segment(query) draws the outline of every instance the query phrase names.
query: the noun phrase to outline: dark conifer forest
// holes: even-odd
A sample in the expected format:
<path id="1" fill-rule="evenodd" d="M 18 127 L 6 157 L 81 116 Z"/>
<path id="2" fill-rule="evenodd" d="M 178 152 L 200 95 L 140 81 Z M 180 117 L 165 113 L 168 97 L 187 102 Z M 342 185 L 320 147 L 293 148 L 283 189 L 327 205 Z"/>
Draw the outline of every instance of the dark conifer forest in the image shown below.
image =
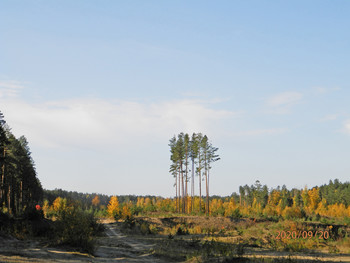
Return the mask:
<path id="1" fill-rule="evenodd" d="M 31 209 L 42 200 L 43 194 L 43 190 L 40 182 L 37 176 L 34 160 L 32 159 L 28 141 L 25 136 L 23 136 L 16 138 L 11 131 L 10 127 L 6 122 L 2 113 L 0 111 L 0 161 L 1 171 L 0 194 L 0 209 L 3 211 L 13 215 L 20 215 L 28 209 Z"/>

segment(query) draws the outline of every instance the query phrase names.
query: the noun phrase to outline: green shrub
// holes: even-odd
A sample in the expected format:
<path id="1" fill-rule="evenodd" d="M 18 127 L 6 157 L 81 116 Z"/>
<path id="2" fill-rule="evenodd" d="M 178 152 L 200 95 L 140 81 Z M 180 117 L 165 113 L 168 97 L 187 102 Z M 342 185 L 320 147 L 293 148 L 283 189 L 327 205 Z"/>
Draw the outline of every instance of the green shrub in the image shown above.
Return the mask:
<path id="1" fill-rule="evenodd" d="M 9 215 L 4 213 L 0 210 L 0 231 L 3 232 L 1 231 L 7 232 L 9 227 L 8 226 L 8 225 L 10 221 L 11 220 Z"/>
<path id="2" fill-rule="evenodd" d="M 305 250 L 304 241 L 305 240 L 299 240 L 297 239 L 293 240 L 294 239 L 290 240 L 288 241 L 290 242 L 284 243 L 284 249 L 285 251 L 294 252 L 300 252 L 304 250 Z"/>
<path id="3" fill-rule="evenodd" d="M 30 233 L 32 236 L 41 237 L 46 237 L 51 239 L 53 237 L 54 233 L 54 226 L 53 222 L 47 219 L 43 218 L 38 220 L 29 221 L 30 223 Z"/>
<path id="4" fill-rule="evenodd" d="M 143 212 L 143 208 L 138 206 L 132 206 L 131 209 L 131 213 L 134 217 L 134 215 L 138 215 L 142 213 Z"/>
<path id="5" fill-rule="evenodd" d="M 219 242 L 218 242 L 214 240 L 209 241 L 207 240 L 203 243 L 201 252 L 204 257 L 208 259 L 208 258 L 217 257 L 215 258 L 224 257 L 226 263 L 229 259 L 234 260 L 242 256 L 245 252 L 244 247 L 246 246 L 243 244 L 234 244 Z"/>
<path id="6" fill-rule="evenodd" d="M 152 234 L 151 230 L 150 229 L 149 224 L 145 223 L 147 222 L 142 222 L 144 223 L 141 223 L 140 228 L 141 233 L 144 235 Z"/>
<path id="7" fill-rule="evenodd" d="M 77 248 L 82 251 L 92 254 L 94 250 L 94 241 L 93 237 L 95 233 L 99 231 L 99 225 L 93 215 L 88 213 L 84 212 L 77 208 L 74 208 L 63 211 L 61 214 L 59 220 L 57 220 L 56 235 L 58 244 L 67 245 Z"/>
<path id="8" fill-rule="evenodd" d="M 158 233 L 158 229 L 156 225 L 154 224 L 150 224 L 149 227 L 151 234 L 157 234 Z"/>
<path id="9" fill-rule="evenodd" d="M 130 229 L 134 228 L 136 224 L 135 220 L 133 216 L 129 216 L 129 214 L 124 221 L 123 224 L 123 228 Z"/>
<path id="10" fill-rule="evenodd" d="M 350 225 L 350 217 L 344 217 L 342 221 L 342 224 Z"/>
<path id="11" fill-rule="evenodd" d="M 94 216 L 97 218 L 103 218 L 108 217 L 108 213 L 106 209 L 99 209 L 94 211 Z"/>
<path id="12" fill-rule="evenodd" d="M 318 213 L 317 213 L 314 219 L 314 221 L 315 221 L 319 222 L 321 218 L 320 214 Z"/>
<path id="13" fill-rule="evenodd" d="M 237 208 L 231 213 L 232 214 L 228 216 L 234 219 L 238 219 L 242 217 L 242 213 L 241 215 L 239 208 Z"/>
<path id="14" fill-rule="evenodd" d="M 184 227 L 183 226 L 179 226 L 176 232 L 176 235 L 188 235 L 189 234 L 188 230 Z"/>
<path id="15" fill-rule="evenodd" d="M 23 213 L 22 218 L 26 220 L 39 220 L 44 218 L 44 214 L 42 210 L 38 210 L 34 207 L 27 207 Z"/>

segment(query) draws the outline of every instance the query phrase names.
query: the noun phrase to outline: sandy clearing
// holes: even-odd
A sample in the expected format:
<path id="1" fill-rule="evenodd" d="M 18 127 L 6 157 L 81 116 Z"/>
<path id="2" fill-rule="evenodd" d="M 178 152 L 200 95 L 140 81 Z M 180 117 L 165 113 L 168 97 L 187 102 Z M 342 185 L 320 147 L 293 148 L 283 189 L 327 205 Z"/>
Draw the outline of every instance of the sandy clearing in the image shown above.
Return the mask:
<path id="1" fill-rule="evenodd" d="M 122 235 L 114 223 L 105 223 L 107 237 L 101 237 L 97 239 L 96 250 L 93 256 L 86 254 L 59 248 L 53 248 L 47 247 L 38 241 L 23 241 L 12 238 L 0 238 L 0 262 L 14 262 L 18 263 L 31 262 L 48 262 L 46 263 L 57 262 L 77 263 L 84 262 L 145 262 L 164 262 L 153 257 L 150 253 L 150 249 L 152 249 L 153 245 L 139 242 L 129 237 Z"/>
<path id="2" fill-rule="evenodd" d="M 150 249 L 152 249 L 155 244 L 150 244 L 142 243 L 122 234 L 117 228 L 116 224 L 111 223 L 109 224 L 105 224 L 106 230 L 107 238 L 100 238 L 97 242 L 97 249 L 95 255 L 94 262 L 165 262 L 158 259 L 154 257 L 150 254 Z"/>
<path id="3" fill-rule="evenodd" d="M 152 238 L 149 238 L 145 241 L 133 236 L 124 235 L 120 232 L 118 223 L 104 222 L 106 236 L 97 239 L 96 250 L 94 256 L 65 249 L 48 247 L 38 241 L 23 241 L 12 238 L 8 238 L 0 237 L 0 262 L 12 262 L 16 263 L 33 262 L 44 263 L 59 262 L 76 263 L 85 262 L 148 262 L 162 263 L 166 261 L 156 258 L 150 253 L 156 243 L 152 243 Z M 259 258 L 282 259 L 303 260 L 311 262 L 350 262 L 350 255 L 346 254 L 329 254 L 317 253 L 313 254 L 301 253 L 278 252 L 265 249 L 259 249 L 247 248 L 244 258 Z"/>

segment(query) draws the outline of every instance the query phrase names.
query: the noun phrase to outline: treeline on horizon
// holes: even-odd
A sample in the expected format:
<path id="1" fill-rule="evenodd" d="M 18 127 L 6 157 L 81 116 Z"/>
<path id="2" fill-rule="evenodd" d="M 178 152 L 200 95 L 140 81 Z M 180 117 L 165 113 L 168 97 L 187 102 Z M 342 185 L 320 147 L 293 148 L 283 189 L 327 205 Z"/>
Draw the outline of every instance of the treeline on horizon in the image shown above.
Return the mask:
<path id="1" fill-rule="evenodd" d="M 285 185 L 269 189 L 267 185 L 261 186 L 260 181 L 256 181 L 254 185 L 247 185 L 239 187 L 240 192 L 233 192 L 230 196 L 210 195 L 210 200 L 217 199 L 223 200 L 234 197 L 235 202 L 239 203 L 244 202 L 249 205 L 253 204 L 254 198 L 256 195 L 262 200 L 268 201 L 268 194 L 274 191 L 281 192 L 286 192 L 285 196 L 289 203 L 292 202 L 291 197 L 298 192 L 300 193 L 305 189 L 298 189 L 294 188 L 289 191 Z M 343 204 L 349 207 L 350 203 L 350 182 L 341 183 L 339 179 L 329 180 L 330 183 L 313 187 L 309 189 L 319 188 L 319 197 L 327 202 L 327 204 Z M 107 205 L 110 199 L 114 195 L 110 195 L 98 193 L 86 193 L 74 191 L 69 191 L 57 188 L 53 190 L 45 189 L 43 191 L 43 199 L 47 200 L 51 203 L 58 197 L 66 198 L 69 200 L 75 200 L 81 202 L 84 208 L 89 208 L 94 197 L 98 196 L 100 201 L 100 205 Z M 129 202 L 137 203 L 138 198 L 163 199 L 168 199 L 164 197 L 152 195 L 116 195 L 120 203 Z M 242 199 L 240 194 L 245 197 Z M 262 204 L 267 204 L 263 201 Z"/>
<path id="2" fill-rule="evenodd" d="M 57 189 L 52 190 L 44 189 L 43 196 L 43 200 L 47 200 L 51 205 L 57 197 L 65 198 L 68 202 L 71 201 L 76 201 L 80 204 L 83 209 L 90 209 L 92 206 L 92 202 L 94 198 L 98 197 L 99 202 L 99 206 L 107 207 L 112 195 L 103 194 L 99 193 L 86 193 L 74 191 L 69 191 L 61 189 Z M 138 198 L 140 197 L 152 199 L 163 198 L 159 196 L 149 195 L 142 195 L 144 196 L 136 195 L 117 195 L 118 199 L 120 203 L 130 203 L 128 202 L 136 203 Z"/>
<path id="3" fill-rule="evenodd" d="M 290 190 L 285 186 L 268 189 L 267 185 L 262 185 L 258 180 L 251 186 L 246 185 L 239 187 L 239 193 L 234 193 L 230 196 L 210 196 L 210 216 L 248 217 L 283 218 L 289 219 L 294 218 L 321 217 L 350 218 L 350 182 L 341 182 L 337 179 L 328 181 L 329 183 L 318 187 L 299 189 L 294 188 Z M 66 207 L 71 202 L 78 202 L 81 207 L 86 210 L 95 211 L 98 216 L 110 216 L 108 209 L 112 206 L 116 206 L 113 216 L 118 213 L 122 217 L 140 214 L 168 213 L 177 214 L 178 199 L 176 197 L 172 198 L 166 198 L 158 196 L 149 196 L 127 195 L 112 196 L 101 194 L 92 194 L 67 191 L 59 189 L 53 190 L 44 190 L 44 210 L 47 209 L 55 210 L 54 206 L 58 207 L 60 202 L 64 202 Z M 194 196 L 193 201 L 194 212 L 190 212 L 190 207 L 182 214 L 195 215 L 205 215 L 205 205 L 202 201 L 201 209 L 199 205 L 200 200 L 199 196 Z M 187 202 L 191 202 L 190 196 Z M 112 198 L 114 203 L 118 204 L 112 204 Z"/>

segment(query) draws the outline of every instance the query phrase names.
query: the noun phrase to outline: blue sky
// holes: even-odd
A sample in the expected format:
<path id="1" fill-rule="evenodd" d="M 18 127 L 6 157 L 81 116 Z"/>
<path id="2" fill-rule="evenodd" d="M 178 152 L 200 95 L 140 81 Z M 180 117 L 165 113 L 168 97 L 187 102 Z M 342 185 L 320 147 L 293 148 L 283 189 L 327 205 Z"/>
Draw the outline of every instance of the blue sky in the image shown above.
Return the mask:
<path id="1" fill-rule="evenodd" d="M 167 196 L 173 195 L 173 179 L 169 173 L 169 158 L 168 139 L 180 132 L 200 132 L 207 134 L 213 145 L 219 147 L 220 160 L 212 169 L 211 194 L 228 195 L 238 190 L 239 185 L 252 184 L 257 180 L 271 187 L 286 184 L 288 188 L 321 185 L 332 179 L 349 180 L 350 168 L 350 137 L 349 82 L 350 54 L 349 49 L 350 5 L 348 1 L 54 1 L 4 1 L 0 2 L 0 108 L 16 136 L 24 135 L 28 138 L 41 182 L 46 189 L 60 188 L 85 192 L 97 192 L 111 194 L 153 194 Z"/>

